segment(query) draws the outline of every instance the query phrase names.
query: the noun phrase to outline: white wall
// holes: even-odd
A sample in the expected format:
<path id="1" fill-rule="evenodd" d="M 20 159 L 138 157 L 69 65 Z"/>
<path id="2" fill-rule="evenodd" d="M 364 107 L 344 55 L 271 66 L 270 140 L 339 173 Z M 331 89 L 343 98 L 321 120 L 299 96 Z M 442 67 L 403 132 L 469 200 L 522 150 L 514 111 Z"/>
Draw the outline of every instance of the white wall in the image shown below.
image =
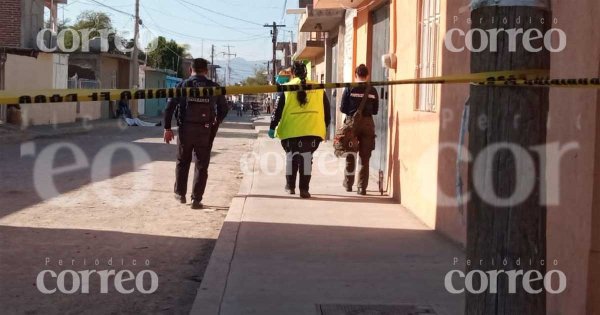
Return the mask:
<path id="1" fill-rule="evenodd" d="M 27 92 L 33 89 L 40 90 L 57 88 L 62 88 L 67 86 L 67 76 L 65 72 L 64 77 L 55 76 L 55 69 L 57 74 L 66 71 L 64 67 L 68 67 L 68 56 L 67 58 L 50 54 L 40 53 L 37 59 L 35 58 L 12 55 L 8 55 L 5 71 L 6 75 L 6 90 L 14 90 Z M 24 126 L 31 125 L 56 124 L 74 122 L 76 118 L 76 103 L 54 103 L 52 104 L 21 104 L 23 122 Z"/>

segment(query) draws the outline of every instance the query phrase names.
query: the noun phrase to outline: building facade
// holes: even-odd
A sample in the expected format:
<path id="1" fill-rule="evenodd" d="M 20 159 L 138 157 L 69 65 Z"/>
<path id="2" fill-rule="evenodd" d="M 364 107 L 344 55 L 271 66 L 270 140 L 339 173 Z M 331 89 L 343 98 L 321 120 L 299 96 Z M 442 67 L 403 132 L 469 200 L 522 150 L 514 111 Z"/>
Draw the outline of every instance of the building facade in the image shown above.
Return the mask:
<path id="1" fill-rule="evenodd" d="M 40 52 L 37 46 L 37 33 L 44 28 L 44 16 L 47 12 L 50 17 L 50 27 L 56 29 L 57 6 L 67 4 L 66 0 L 49 1 L 45 0 L 5 0 L 0 9 L 0 51 L 4 56 L 0 75 L 3 79 L 0 88 L 15 90 L 29 90 L 33 85 L 38 89 L 63 89 L 68 87 L 68 55 L 62 54 L 52 54 Z M 21 104 L 21 123 L 25 126 L 33 124 L 55 124 L 75 121 L 76 115 L 74 111 L 75 105 L 71 103 L 57 103 L 52 105 L 32 104 Z M 29 50 L 34 53 L 29 54 L 5 52 L 7 48 L 17 48 L 21 50 Z M 0 114 L 6 116 L 6 105 L 3 105 Z M 0 120 L 6 120 L 6 117 L 0 117 Z"/>
<path id="2" fill-rule="evenodd" d="M 459 29 L 467 33 L 472 28 L 469 4 L 459 0 L 427 0 L 405 1 L 394 0 L 350 1 L 319 0 L 303 2 L 312 8 L 301 20 L 297 59 L 309 60 L 313 67 L 313 79 L 324 77 L 327 82 L 351 81 L 353 67 L 365 63 L 371 70 L 373 81 L 406 79 L 470 73 L 470 51 L 454 52 L 447 48 L 444 39 L 451 29 Z M 468 177 L 466 162 L 456 162 L 469 155 L 467 151 L 459 154 L 458 143 L 467 148 L 468 137 L 461 137 L 464 110 L 470 94 L 468 84 L 446 85 L 401 85 L 379 88 L 381 110 L 376 120 L 378 138 L 371 165 L 374 174 L 382 173 L 384 190 L 426 224 L 464 247 L 467 238 L 466 201 L 458 197 L 457 184 L 461 182 L 466 192 Z M 550 107 L 545 154 L 550 159 L 560 158 L 560 163 L 547 163 L 545 169 L 547 216 L 547 261 L 559 261 L 558 268 L 567 275 L 568 289 L 562 294 L 547 296 L 548 314 L 594 314 L 600 312 L 600 254 L 600 98 L 597 90 L 567 89 L 552 88 L 550 92 Z M 552 77 L 598 77 L 600 73 L 600 34 L 596 31 L 600 23 L 594 17 L 600 15 L 600 8 L 595 0 L 583 0 L 575 6 L 555 0 L 551 2 L 552 24 L 567 34 L 568 43 L 564 51 L 552 53 L 550 69 Z M 335 22 L 337 31 L 328 28 L 326 38 L 315 33 L 322 28 L 314 10 L 336 10 L 341 8 L 345 11 L 342 23 Z M 309 28 L 305 27 L 312 18 L 316 22 Z"/>

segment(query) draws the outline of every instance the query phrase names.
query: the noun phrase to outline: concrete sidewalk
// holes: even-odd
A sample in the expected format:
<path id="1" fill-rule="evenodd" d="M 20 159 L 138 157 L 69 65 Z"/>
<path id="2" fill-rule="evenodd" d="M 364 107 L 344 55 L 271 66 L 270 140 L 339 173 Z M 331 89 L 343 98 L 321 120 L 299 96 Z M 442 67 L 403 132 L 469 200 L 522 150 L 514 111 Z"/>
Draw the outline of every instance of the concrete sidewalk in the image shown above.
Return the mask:
<path id="1" fill-rule="evenodd" d="M 370 196 L 362 197 L 342 189 L 342 175 L 323 174 L 315 165 L 311 187 L 312 199 L 306 200 L 285 194 L 283 169 L 279 174 L 269 174 L 276 165 L 274 156 L 283 154 L 279 142 L 262 137 L 255 144 L 256 159 L 250 162 L 255 171 L 245 176 L 239 195 L 234 199 L 193 306 L 191 314 L 359 314 L 356 310 L 344 312 L 326 312 L 327 304 L 354 305 L 404 305 L 404 311 L 390 314 L 458 314 L 463 313 L 463 295 L 450 295 L 444 287 L 444 277 L 448 271 L 461 268 L 452 264 L 454 256 L 462 259 L 463 254 L 459 248 L 425 226 L 406 210 L 388 198 L 375 195 L 376 185 L 371 186 Z M 315 161 L 332 150 L 331 143 L 324 143 L 316 154 Z M 326 171 L 334 170 L 338 163 L 334 161 L 327 163 Z M 387 314 L 364 309 L 360 314 Z"/>

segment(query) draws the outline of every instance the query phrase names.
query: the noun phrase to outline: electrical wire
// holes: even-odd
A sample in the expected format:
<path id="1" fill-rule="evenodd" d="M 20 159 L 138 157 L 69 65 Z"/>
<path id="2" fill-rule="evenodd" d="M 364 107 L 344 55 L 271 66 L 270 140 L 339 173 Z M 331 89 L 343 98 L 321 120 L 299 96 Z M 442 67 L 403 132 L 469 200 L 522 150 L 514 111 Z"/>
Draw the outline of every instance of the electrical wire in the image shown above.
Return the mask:
<path id="1" fill-rule="evenodd" d="M 262 26 L 262 24 L 255 22 L 239 18 L 235 17 L 209 9 L 194 3 L 189 2 L 186 0 L 177 0 L 180 2 L 184 2 L 188 4 L 199 8 L 209 12 L 236 20 L 244 22 L 255 25 Z"/>
<path id="2" fill-rule="evenodd" d="M 135 15 L 128 13 L 105 4 L 100 2 L 96 0 L 88 0 L 93 2 L 96 4 L 109 9 L 116 12 L 136 18 L 135 17 Z"/>
<path id="3" fill-rule="evenodd" d="M 193 39 L 197 39 L 201 40 L 221 42 L 235 42 L 252 41 L 265 36 L 263 35 L 248 34 L 253 36 L 252 37 L 241 39 L 237 39 L 231 40 L 219 38 L 208 38 L 191 35 L 182 33 L 165 28 L 159 25 L 153 17 L 148 12 L 144 6 L 141 8 L 145 11 L 153 25 L 158 29 L 164 32 Z"/>
<path id="4" fill-rule="evenodd" d="M 244 34 L 253 36 L 254 34 L 249 33 L 241 30 L 239 28 L 233 27 L 223 24 L 219 22 L 188 6 L 184 3 L 188 3 L 188 2 L 181 0 L 177 0 L 180 4 L 188 10 L 193 12 L 214 23 L 219 26 L 238 32 Z"/>
<path id="5" fill-rule="evenodd" d="M 260 39 L 264 37 L 265 39 L 269 37 L 267 37 L 263 35 L 259 35 L 252 37 L 241 39 L 230 39 L 208 38 L 202 37 L 186 34 L 185 34 L 161 27 L 153 23 L 155 28 L 163 32 L 171 34 L 175 36 L 178 36 L 190 39 L 203 40 L 217 42 L 241 42 L 252 41 Z"/>

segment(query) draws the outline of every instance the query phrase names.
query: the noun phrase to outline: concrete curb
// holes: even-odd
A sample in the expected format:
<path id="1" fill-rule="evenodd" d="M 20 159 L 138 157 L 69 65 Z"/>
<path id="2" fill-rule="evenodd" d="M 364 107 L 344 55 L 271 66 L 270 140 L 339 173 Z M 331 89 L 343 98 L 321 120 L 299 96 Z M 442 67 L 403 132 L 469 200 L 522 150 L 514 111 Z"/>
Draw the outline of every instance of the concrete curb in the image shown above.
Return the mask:
<path id="1" fill-rule="evenodd" d="M 238 194 L 233 200 L 211 256 L 201 284 L 189 314 L 214 315 L 220 314 L 221 303 L 226 291 L 228 278 L 235 252 L 238 234 L 243 220 L 245 202 L 247 197 L 250 193 L 253 185 L 257 165 L 259 161 L 255 157 L 259 155 L 261 142 L 259 137 L 255 142 L 253 149 L 253 154 L 248 164 L 253 168 L 247 172 L 242 180 Z"/>

